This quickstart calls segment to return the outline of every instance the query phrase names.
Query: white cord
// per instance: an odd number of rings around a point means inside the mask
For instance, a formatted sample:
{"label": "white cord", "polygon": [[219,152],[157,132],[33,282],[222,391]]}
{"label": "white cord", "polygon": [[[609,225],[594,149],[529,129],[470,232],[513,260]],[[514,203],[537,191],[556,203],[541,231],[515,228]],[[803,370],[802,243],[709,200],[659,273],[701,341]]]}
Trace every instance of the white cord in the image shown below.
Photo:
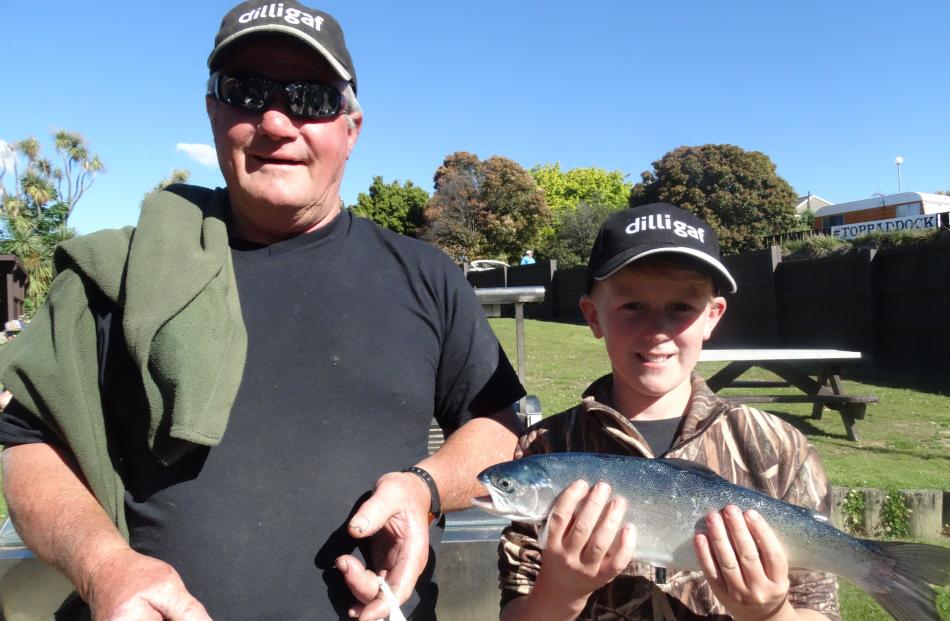
{"label": "white cord", "polygon": [[399,603],[389,586],[382,577],[377,576],[377,578],[381,592],[382,592],[386,602],[390,607],[389,621],[406,621],[405,617],[400,610]]}

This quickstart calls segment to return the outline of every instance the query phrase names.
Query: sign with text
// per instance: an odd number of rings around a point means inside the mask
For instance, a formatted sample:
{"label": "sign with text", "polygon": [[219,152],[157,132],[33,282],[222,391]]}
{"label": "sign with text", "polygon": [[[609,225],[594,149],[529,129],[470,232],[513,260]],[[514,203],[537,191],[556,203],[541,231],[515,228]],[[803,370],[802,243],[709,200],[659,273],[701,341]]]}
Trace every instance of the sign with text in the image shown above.
{"label": "sign with text", "polygon": [[925,214],[919,215],[841,225],[831,227],[831,235],[843,239],[852,239],[875,231],[879,231],[887,233],[899,231],[932,228],[937,228],[940,224],[939,214]]}

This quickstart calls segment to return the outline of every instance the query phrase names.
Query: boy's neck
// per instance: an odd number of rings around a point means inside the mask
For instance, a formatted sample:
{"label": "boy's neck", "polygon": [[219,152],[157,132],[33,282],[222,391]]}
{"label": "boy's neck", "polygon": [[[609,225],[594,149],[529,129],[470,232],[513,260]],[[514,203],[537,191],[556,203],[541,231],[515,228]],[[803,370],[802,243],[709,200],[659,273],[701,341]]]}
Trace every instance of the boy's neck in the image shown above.
{"label": "boy's neck", "polygon": [[640,394],[618,382],[615,375],[612,390],[612,398],[614,406],[622,415],[629,419],[644,420],[657,420],[682,417],[685,413],[690,400],[692,390],[690,378],[685,381],[669,392],[657,397]]}

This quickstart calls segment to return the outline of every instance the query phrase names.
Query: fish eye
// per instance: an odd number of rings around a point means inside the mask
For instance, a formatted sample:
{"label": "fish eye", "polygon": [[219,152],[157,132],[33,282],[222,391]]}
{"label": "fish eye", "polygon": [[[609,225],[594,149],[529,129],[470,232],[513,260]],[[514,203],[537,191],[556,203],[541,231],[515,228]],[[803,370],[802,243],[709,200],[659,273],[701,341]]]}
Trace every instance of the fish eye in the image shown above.
{"label": "fish eye", "polygon": [[503,491],[510,491],[514,486],[512,480],[508,478],[501,478],[498,483],[498,487]]}

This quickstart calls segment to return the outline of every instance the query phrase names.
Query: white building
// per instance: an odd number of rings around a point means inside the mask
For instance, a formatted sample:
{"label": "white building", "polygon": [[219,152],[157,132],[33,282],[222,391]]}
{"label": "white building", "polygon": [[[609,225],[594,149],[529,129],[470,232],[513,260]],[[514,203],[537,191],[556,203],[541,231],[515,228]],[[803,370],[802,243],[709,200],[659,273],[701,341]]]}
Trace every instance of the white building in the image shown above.
{"label": "white building", "polygon": [[799,197],[795,205],[795,213],[800,214],[809,209],[814,214],[820,208],[831,205],[832,203],[818,196],[809,193],[808,195]]}
{"label": "white building", "polygon": [[[904,192],[898,194],[878,196],[851,202],[825,205],[814,210],[815,218],[814,226],[816,230],[831,229],[833,235],[845,238],[851,238],[876,230],[888,232],[892,231],[939,227],[942,219],[938,214],[950,214],[950,196],[915,192]],[[941,216],[946,223],[947,216]]]}

